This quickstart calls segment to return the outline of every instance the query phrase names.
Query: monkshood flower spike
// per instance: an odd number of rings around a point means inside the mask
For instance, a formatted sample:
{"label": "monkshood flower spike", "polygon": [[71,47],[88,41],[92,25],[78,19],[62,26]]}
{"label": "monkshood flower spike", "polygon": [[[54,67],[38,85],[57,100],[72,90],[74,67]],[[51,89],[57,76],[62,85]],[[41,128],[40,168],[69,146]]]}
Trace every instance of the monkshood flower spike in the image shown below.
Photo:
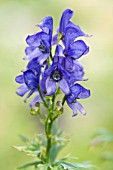
{"label": "monkshood flower spike", "polygon": [[[28,145],[21,148],[15,147],[18,149],[28,153],[37,157],[37,161],[33,163],[29,163],[19,168],[22,169],[33,165],[37,169],[50,170],[54,168],[58,169],[80,169],[80,164],[68,162],[69,157],[64,159],[56,160],[58,154],[61,149],[65,144],[64,140],[61,138],[62,134],[59,129],[55,129],[53,123],[63,112],[65,101],[70,108],[74,111],[72,116],[76,116],[78,112],[77,111],[81,112],[85,116],[86,112],[83,107],[79,102],[80,99],[84,99],[90,97],[90,90],[87,89],[80,85],[80,81],[85,81],[88,79],[84,78],[84,69],[82,65],[79,61],[79,58],[85,55],[89,52],[89,48],[84,41],[80,39],[83,36],[88,37],[88,35],[83,32],[78,25],[76,25],[70,20],[74,13],[71,9],[66,9],[61,16],[60,23],[55,35],[53,37],[53,20],[51,16],[48,16],[43,19],[40,24],[35,25],[41,30],[37,32],[32,35],[28,35],[26,39],[27,46],[25,50],[25,55],[24,60],[28,60],[27,66],[23,69],[21,74],[16,77],[16,82],[21,85],[16,92],[21,97],[25,96],[24,101],[25,103],[28,98],[32,98],[29,104],[31,109],[31,115],[37,115],[38,113],[41,122],[44,126],[45,130],[45,135],[38,136],[34,144],[28,140]],[[41,104],[47,109],[47,113],[41,113]],[[57,101],[57,96],[62,93],[62,99]],[[51,50],[53,45],[55,45],[55,52]],[[82,164],[82,168],[87,168],[88,166]]]}

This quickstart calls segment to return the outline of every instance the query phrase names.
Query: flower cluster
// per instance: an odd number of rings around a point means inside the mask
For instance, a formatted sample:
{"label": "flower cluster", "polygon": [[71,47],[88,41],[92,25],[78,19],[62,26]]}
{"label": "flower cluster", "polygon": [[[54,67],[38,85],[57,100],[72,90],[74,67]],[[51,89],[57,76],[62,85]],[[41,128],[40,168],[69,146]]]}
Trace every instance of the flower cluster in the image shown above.
{"label": "flower cluster", "polygon": [[[27,36],[26,41],[28,45],[25,50],[26,55],[23,60],[28,60],[28,63],[26,67],[22,72],[22,74],[16,77],[16,82],[22,85],[15,91],[20,97],[24,96],[27,92],[27,95],[24,101],[28,98],[33,94],[35,94],[34,98],[30,103],[30,108],[35,108],[38,103],[43,103],[47,104],[48,100],[48,96],[55,96],[58,90],[62,91],[64,95],[62,105],[66,101],[68,105],[73,111],[73,116],[77,115],[77,110],[79,110],[84,116],[86,113],[82,106],[78,101],[78,99],[82,99],[90,97],[90,90],[86,89],[77,82],[87,80],[83,78],[84,74],[83,66],[81,64],[78,59],[89,52],[89,48],[83,40],[77,40],[77,38],[83,36],[87,37],[88,35],[83,32],[78,25],[76,25],[70,20],[73,15],[73,11],[67,8],[63,13],[61,17],[59,27],[56,32],[56,34],[52,37],[53,29],[53,20],[51,16],[48,16],[43,19],[40,24],[35,25],[41,29],[41,31],[32,35]],[[55,44],[55,52],[53,56],[52,48]]]}

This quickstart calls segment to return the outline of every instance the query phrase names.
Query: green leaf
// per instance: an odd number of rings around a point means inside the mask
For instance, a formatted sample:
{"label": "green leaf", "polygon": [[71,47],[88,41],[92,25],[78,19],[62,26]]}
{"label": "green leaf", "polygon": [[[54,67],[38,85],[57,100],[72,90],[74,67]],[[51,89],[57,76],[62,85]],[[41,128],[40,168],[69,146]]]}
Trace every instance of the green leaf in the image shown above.
{"label": "green leaf", "polygon": [[18,151],[22,151],[26,153],[27,155],[35,157],[33,156],[39,156],[41,154],[41,150],[37,148],[35,148],[32,146],[14,146],[13,148],[17,149]]}
{"label": "green leaf", "polygon": [[67,170],[67,169],[71,170],[79,168],[72,163],[67,162],[63,162],[59,164],[61,165],[60,166]]}
{"label": "green leaf", "polygon": [[13,146],[13,148],[17,149],[19,151],[25,151],[23,150],[27,147],[25,146]]}
{"label": "green leaf", "polygon": [[92,140],[90,145],[92,146],[96,146],[100,144],[108,144],[112,142],[113,142],[113,133],[112,133],[109,131],[105,129],[100,129],[102,130],[97,131],[93,137],[93,140]]}
{"label": "green leaf", "polygon": [[52,134],[59,137],[61,136],[63,132],[59,129],[59,125],[57,121],[57,119],[54,123],[52,130]]}
{"label": "green leaf", "polygon": [[20,139],[24,142],[29,142],[29,139],[25,136],[21,134],[19,134]]}
{"label": "green leaf", "polygon": [[76,163],[76,166],[79,168],[87,169],[94,168],[94,164],[93,166],[92,164],[88,162],[85,162],[81,163]]}
{"label": "green leaf", "polygon": [[56,162],[57,167],[59,164],[59,167],[63,168],[65,170],[65,169],[67,170],[71,170],[78,169],[76,170],[81,169],[88,169],[94,167],[93,165],[87,162],[79,163],[66,162],[61,160],[57,161]]}
{"label": "green leaf", "polygon": [[25,169],[32,166],[37,167],[38,165],[43,164],[41,161],[38,161],[34,162],[28,163],[22,166],[18,167],[18,169]]}
{"label": "green leaf", "polygon": [[45,135],[39,134],[35,137],[37,137],[37,139],[41,144],[40,145],[46,146],[47,144],[47,142],[44,136]]}
{"label": "green leaf", "polygon": [[48,163],[49,164],[44,164],[42,168],[40,169],[43,170],[54,170],[54,168]]}
{"label": "green leaf", "polygon": [[69,154],[67,155],[61,159],[59,160],[61,161],[65,161],[65,163],[68,159],[68,161],[77,160],[78,158],[77,157],[73,157]]}
{"label": "green leaf", "polygon": [[28,141],[24,146],[15,146],[13,147],[19,151],[21,151],[25,153],[30,156],[35,157],[37,157],[39,161],[40,160],[45,161],[45,153],[46,143],[45,136],[41,134],[40,134],[36,136],[35,137],[34,139],[30,140],[29,141],[27,139],[23,138],[22,137],[23,141]]}
{"label": "green leaf", "polygon": [[50,158],[50,162],[53,163],[55,160],[58,154],[63,147],[62,145],[53,144],[50,150],[50,155],[49,153]]}
{"label": "green leaf", "polygon": [[[57,167],[57,170],[61,170],[64,169],[61,167]],[[62,168],[62,169],[61,169],[61,168]]]}

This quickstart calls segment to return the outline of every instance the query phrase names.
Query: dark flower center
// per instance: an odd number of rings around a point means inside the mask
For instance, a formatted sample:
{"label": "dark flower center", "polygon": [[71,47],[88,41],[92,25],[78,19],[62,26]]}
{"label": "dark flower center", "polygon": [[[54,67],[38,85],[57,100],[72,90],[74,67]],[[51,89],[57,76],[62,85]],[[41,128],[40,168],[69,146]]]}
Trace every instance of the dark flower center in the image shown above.
{"label": "dark flower center", "polygon": [[39,48],[42,53],[46,53],[47,52],[46,49],[45,45],[41,42],[40,43]]}
{"label": "dark flower center", "polygon": [[53,80],[57,82],[61,80],[62,78],[62,74],[58,71],[56,70],[52,72],[51,77]]}

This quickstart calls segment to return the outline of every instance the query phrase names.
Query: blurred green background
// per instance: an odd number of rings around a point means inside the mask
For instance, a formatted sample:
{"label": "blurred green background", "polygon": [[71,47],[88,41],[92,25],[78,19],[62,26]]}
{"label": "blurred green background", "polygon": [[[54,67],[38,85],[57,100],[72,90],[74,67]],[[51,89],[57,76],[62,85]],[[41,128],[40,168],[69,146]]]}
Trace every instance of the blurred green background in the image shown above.
{"label": "blurred green background", "polygon": [[[72,19],[78,25],[87,33],[94,35],[90,38],[84,39],[90,47],[90,53],[80,59],[85,68],[85,76],[89,78],[90,81],[84,82],[84,86],[91,89],[91,97],[85,101],[81,101],[87,111],[87,116],[82,116],[79,112],[78,117],[72,118],[72,111],[67,107],[65,107],[65,114],[61,116],[59,123],[66,136],[70,136],[71,139],[66,149],[62,151],[62,154],[72,153],[73,156],[79,157],[79,161],[90,161],[97,166],[99,170],[108,169],[106,170],[113,169],[113,163],[103,162],[100,157],[102,152],[107,148],[101,147],[97,149],[90,149],[88,148],[90,140],[95,131],[101,128],[106,128],[109,130],[113,131],[113,0],[64,0],[17,0],[13,1],[7,0],[0,0],[0,170],[15,170],[18,166],[31,160],[31,158],[13,149],[11,146],[21,144],[18,134],[23,134],[31,138],[37,133],[42,132],[43,128],[38,121],[38,117],[34,117],[29,114],[29,108],[28,104],[24,104],[23,99],[19,97],[15,94],[16,89],[18,86],[15,82],[15,76],[17,76],[27,63],[21,59],[25,56],[24,51],[26,46],[25,39],[28,34],[32,34],[37,31],[35,24],[39,23],[45,16],[50,15],[54,17],[54,31],[58,26],[60,17],[63,11],[67,8],[70,8],[76,13]],[[113,145],[109,148],[112,150]]]}

